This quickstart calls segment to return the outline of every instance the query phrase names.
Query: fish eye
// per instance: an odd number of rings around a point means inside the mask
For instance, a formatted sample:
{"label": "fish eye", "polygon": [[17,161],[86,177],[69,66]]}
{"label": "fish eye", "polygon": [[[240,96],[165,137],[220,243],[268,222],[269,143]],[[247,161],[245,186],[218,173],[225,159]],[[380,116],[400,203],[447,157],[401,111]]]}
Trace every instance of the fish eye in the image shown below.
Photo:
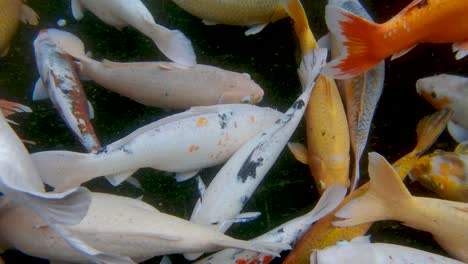
{"label": "fish eye", "polygon": [[432,91],[434,92],[430,92],[432,93],[430,94],[432,98],[437,98],[437,96],[438,96],[436,92]]}
{"label": "fish eye", "polygon": [[251,96],[246,96],[241,99],[241,103],[250,103],[251,99]]}

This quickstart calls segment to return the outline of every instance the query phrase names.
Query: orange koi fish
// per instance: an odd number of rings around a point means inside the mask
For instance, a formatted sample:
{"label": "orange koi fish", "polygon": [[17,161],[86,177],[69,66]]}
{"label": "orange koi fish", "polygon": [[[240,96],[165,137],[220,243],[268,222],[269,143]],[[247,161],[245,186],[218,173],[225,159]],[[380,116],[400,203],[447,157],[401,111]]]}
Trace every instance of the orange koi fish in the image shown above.
{"label": "orange koi fish", "polygon": [[[315,223],[307,232],[296,244],[294,248],[287,257],[283,264],[310,264],[310,254],[313,249],[321,249],[335,245],[338,241],[347,240],[351,240],[356,237],[363,236],[373,223],[366,223],[355,226],[343,227],[336,227],[331,224],[338,219],[333,214],[345,205],[351,200],[364,194],[369,189],[369,183],[366,183],[349,194],[334,211],[329,214]],[[398,160],[392,165],[397,172],[403,179],[413,167],[416,161],[425,150],[430,147],[444,129],[451,116],[451,112],[445,110],[424,118],[419,123],[417,127],[417,144],[412,151]]]}
{"label": "orange koi fish", "polygon": [[382,24],[376,24],[330,4],[326,8],[326,22],[331,32],[337,35],[345,47],[341,57],[334,60],[324,67],[323,74],[338,79],[347,79],[363,73],[390,55],[395,59],[407,53],[419,43],[453,43],[453,52],[457,51],[456,59],[460,59],[468,55],[468,17],[466,13],[468,9],[468,1],[464,0],[414,0],[398,14],[388,21]]}

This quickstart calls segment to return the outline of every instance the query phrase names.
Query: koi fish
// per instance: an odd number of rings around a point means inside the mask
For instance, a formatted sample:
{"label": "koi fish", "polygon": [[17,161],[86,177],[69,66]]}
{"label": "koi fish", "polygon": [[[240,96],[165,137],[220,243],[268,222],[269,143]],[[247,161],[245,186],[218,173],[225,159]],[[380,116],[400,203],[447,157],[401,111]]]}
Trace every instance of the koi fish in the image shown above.
{"label": "koi fish", "polygon": [[[89,260],[100,263],[106,260],[110,263],[126,263],[122,257],[102,253],[98,251],[76,238],[65,229],[67,225],[74,225],[80,222],[84,218],[88,211],[91,201],[91,196],[89,190],[83,187],[78,187],[58,193],[47,193],[40,177],[25,147],[0,113],[0,169],[2,172],[0,179],[0,192],[5,196],[1,197],[1,208],[6,208],[12,206],[22,206],[35,213],[37,219],[40,219],[52,229],[76,252]],[[28,242],[37,243],[33,239]]]}
{"label": "koi fish", "polygon": [[411,171],[411,176],[422,184],[426,188],[436,193],[442,198],[452,200],[468,203],[468,151],[467,147],[468,141],[459,145],[454,152],[447,152],[439,150],[431,154],[419,158],[416,165]]}
{"label": "koi fish", "polygon": [[8,53],[9,49],[9,44],[12,37],[16,31],[18,24],[19,19],[24,23],[32,25],[37,25],[39,17],[33,9],[24,4],[22,0],[0,0],[0,57],[4,57]]}
{"label": "koi fish", "polygon": [[376,24],[363,18],[332,5],[327,5],[325,18],[329,29],[343,44],[342,56],[332,61],[324,67],[323,74],[336,79],[347,79],[363,73],[387,57],[391,55],[393,59],[403,56],[419,43],[453,43],[453,50],[457,52],[456,59],[460,59],[468,54],[468,17],[465,12],[468,7],[468,2],[463,0],[413,0],[409,5],[391,19],[383,24]]}
{"label": "koi fish", "polygon": [[343,185],[349,187],[349,132],[345,112],[338,90],[334,81],[326,76],[320,75],[311,94],[306,113],[307,141],[308,148],[298,143],[289,143],[288,146],[296,159],[301,162],[309,165],[311,173],[314,178],[317,187],[320,193],[333,184],[338,183]]}
{"label": "koi fish", "polygon": [[315,43],[310,30],[305,12],[299,0],[262,0],[258,1],[240,0],[229,0],[225,1],[207,0],[171,0],[186,11],[197,17],[202,18],[205,25],[227,24],[228,25],[248,26],[249,28],[244,35],[250,35],[259,33],[267,25],[289,16],[295,21],[295,30],[300,42],[302,52],[305,56],[309,50],[304,46],[311,41]]}
{"label": "koi fish", "polygon": [[462,262],[456,260],[432,253],[408,247],[385,243],[371,243],[368,237],[358,237],[349,242],[343,241],[334,246],[331,246],[321,250],[315,250],[310,257],[311,264],[325,264],[364,263],[384,264],[389,262],[397,264],[416,263],[429,263],[436,264],[440,263],[453,264],[462,264]]}
{"label": "koi fish", "polygon": [[236,103],[245,103],[256,104],[262,100],[264,93],[261,87],[251,79],[247,73],[238,73],[207,65],[197,64],[191,67],[169,62],[144,62],[122,63],[112,62],[105,60],[101,62],[91,59],[85,55],[83,42],[71,33],[54,29],[48,29],[48,33],[58,45],[62,47],[80,61],[80,74],[96,82],[104,87],[145,105],[155,107],[160,107],[168,109],[185,109],[195,106]]}
{"label": "koi fish", "polygon": [[67,125],[85,148],[90,152],[97,151],[101,146],[90,121],[94,114],[91,105],[86,98],[85,92],[80,82],[72,61],[72,57],[67,54],[51,40],[47,30],[41,30],[34,42],[34,47],[37,66],[40,76],[34,88],[33,95],[33,100],[39,100],[49,98]]}
{"label": "koi fish", "polygon": [[19,112],[32,112],[31,108],[30,108],[27,106],[17,103],[5,100],[1,100],[0,98],[0,110],[4,117],[7,117],[12,114]]}
{"label": "koi fish", "polygon": [[[338,242],[344,240],[350,240],[356,237],[362,236],[367,232],[372,223],[367,223],[356,226],[342,227],[336,227],[331,224],[338,219],[333,215],[351,200],[364,194],[369,187],[369,183],[366,183],[349,194],[336,210],[316,222],[296,244],[293,250],[288,255],[284,262],[286,264],[295,264],[310,263],[310,257],[311,249],[321,249],[334,245]],[[445,110],[426,117],[421,120],[417,127],[417,143],[415,147],[412,151],[395,162],[393,165],[401,177],[403,179],[413,167],[417,160],[424,151],[428,149],[442,132],[451,116],[451,111]]]}
{"label": "koi fish", "polygon": [[[253,241],[245,241],[232,238],[221,233],[177,217],[160,212],[155,208],[145,202],[135,199],[103,193],[92,193],[92,199],[89,211],[83,220],[77,225],[67,226],[67,230],[79,239],[99,250],[106,253],[129,257],[132,262],[141,262],[155,256],[178,253],[204,251],[213,251],[225,248],[235,248],[261,252],[275,256],[279,256],[280,251],[290,249],[288,244],[280,243]],[[90,263],[87,259],[73,250],[28,208],[17,206],[1,209],[0,222],[3,244],[20,250],[28,254],[51,260],[78,263]],[[106,261],[99,263],[110,263]]]}
{"label": "koi fish", "polygon": [[[234,222],[246,222],[256,218],[260,214],[250,213],[239,214],[246,203],[278,157],[302,118],[312,90],[314,86],[314,82],[326,60],[327,53],[326,49],[318,49],[312,51],[302,62],[299,70],[299,74],[305,87],[304,91],[283,116],[276,121],[272,126],[266,127],[255,137],[246,142],[226,163],[214,178],[206,190],[202,187],[202,193],[195,206],[190,221],[224,233]],[[186,255],[186,258],[192,260],[198,258],[202,253]],[[225,190],[228,185],[230,190]]]}
{"label": "koi fish", "polygon": [[[349,130],[351,147],[353,154],[353,159],[354,163],[352,171],[350,190],[354,190],[359,182],[360,176],[360,161],[366,145],[370,128],[375,110],[383,90],[384,79],[385,75],[385,67],[384,60],[368,71],[351,79],[341,80],[336,81],[340,94],[344,102]],[[331,5],[338,6],[352,13],[360,16],[371,21],[372,19],[366,10],[358,0],[331,0],[327,3]],[[330,46],[332,59],[339,57],[344,46],[337,40],[335,35],[331,33],[323,37],[319,41],[319,46]]]}
{"label": "koi fish", "polygon": [[192,46],[191,42],[183,33],[178,30],[170,30],[156,23],[152,15],[140,0],[102,0],[98,1],[92,0],[71,0],[71,5],[72,13],[75,19],[79,20],[83,18],[83,13],[84,9],[89,10],[104,22],[120,30],[127,26],[131,26],[151,38],[156,45],[161,51],[165,55],[171,60],[182,65],[191,66],[196,64],[196,56]]}
{"label": "koi fish", "polygon": [[[323,194],[312,211],[302,216],[289,221],[262,235],[249,241],[276,242],[290,244],[294,243],[297,239],[303,235],[312,224],[333,210],[343,199],[346,193],[346,188],[338,184],[336,184],[327,189]],[[274,258],[273,256],[251,251],[231,249],[224,249],[194,263],[197,264],[222,263],[243,264],[253,264],[257,263],[266,264],[271,262]]]}
{"label": "koi fish", "polygon": [[468,140],[468,78],[461,76],[444,74],[419,79],[416,83],[417,92],[423,96],[431,105],[437,109],[449,108],[453,110],[454,112],[452,119],[448,124],[447,128],[452,137],[459,143]]}
{"label": "koi fish", "polygon": [[369,169],[370,183],[369,190],[363,195],[352,200],[334,214],[340,218],[345,218],[345,220],[332,222],[336,226],[350,226],[365,223],[384,220],[396,220],[401,221],[406,225],[410,227],[432,233],[436,241],[451,255],[464,262],[468,261],[468,253],[465,248],[468,242],[468,230],[465,225],[468,221],[468,203],[456,202],[432,198],[418,197],[412,196],[406,188],[397,172],[394,169],[380,154],[374,152],[369,154]]}
{"label": "koi fish", "polygon": [[44,182],[55,188],[61,189],[71,186],[77,186],[84,182],[100,176],[106,176],[109,181],[115,185],[119,184],[140,168],[149,167],[160,170],[177,173],[176,179],[180,181],[188,179],[196,175],[200,169],[224,163],[236,150],[266,127],[270,126],[284,114],[270,108],[243,104],[231,105],[219,105],[203,107],[194,107],[187,111],[164,118],[142,127],[136,130],[127,136],[101,149],[96,153],[87,154],[65,151],[45,151],[32,154],[32,158],[35,163]]}

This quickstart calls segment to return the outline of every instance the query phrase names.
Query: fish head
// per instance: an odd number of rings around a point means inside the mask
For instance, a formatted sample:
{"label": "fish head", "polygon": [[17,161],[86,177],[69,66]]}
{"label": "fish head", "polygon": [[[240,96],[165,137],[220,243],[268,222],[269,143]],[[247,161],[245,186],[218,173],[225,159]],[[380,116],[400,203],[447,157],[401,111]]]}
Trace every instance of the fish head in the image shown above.
{"label": "fish head", "polygon": [[415,167],[411,171],[411,175],[425,187],[430,190],[440,195],[441,197],[453,200],[468,202],[468,174],[467,157],[459,153],[439,151],[432,154],[421,157],[416,163]]}
{"label": "fish head", "polygon": [[263,99],[264,93],[263,89],[254,81],[251,78],[249,74],[245,73],[234,73],[225,79],[223,92],[218,101],[219,104],[245,103],[250,104],[257,104]]}
{"label": "fish head", "polygon": [[420,79],[416,82],[416,86],[417,92],[423,96],[427,101],[437,109],[450,108],[455,104],[460,101],[466,100],[468,93],[465,88],[468,86],[468,78],[460,76],[445,74],[438,75],[424,78]]}

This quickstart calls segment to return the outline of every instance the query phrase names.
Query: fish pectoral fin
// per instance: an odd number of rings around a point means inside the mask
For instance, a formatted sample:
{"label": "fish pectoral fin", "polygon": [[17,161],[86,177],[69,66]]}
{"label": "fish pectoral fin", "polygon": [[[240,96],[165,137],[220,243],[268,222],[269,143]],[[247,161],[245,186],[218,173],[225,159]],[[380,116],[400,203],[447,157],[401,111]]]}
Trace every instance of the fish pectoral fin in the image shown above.
{"label": "fish pectoral fin", "polygon": [[453,52],[457,52],[456,56],[454,57],[458,60],[462,59],[463,58],[468,55],[468,40],[464,40],[466,41],[462,41],[454,43],[452,47]]}
{"label": "fish pectoral fin", "polygon": [[237,215],[235,218],[227,220],[225,220],[226,222],[235,223],[244,223],[252,221],[256,219],[261,216],[261,213],[259,212],[245,212],[247,213],[242,213]]}
{"label": "fish pectoral fin", "polygon": [[139,189],[143,190],[143,188],[139,180],[134,177],[130,176],[125,180],[125,181],[131,185]]}
{"label": "fish pectoral fin", "polygon": [[448,131],[452,137],[454,139],[459,143],[463,142],[467,140],[468,140],[468,129],[464,127],[459,125],[452,121],[449,121],[447,127]]}
{"label": "fish pectoral fin", "polygon": [[33,101],[42,100],[49,98],[49,96],[48,92],[45,88],[43,82],[41,78],[38,78],[33,89],[33,93],[32,98]]}
{"label": "fish pectoral fin", "polygon": [[196,171],[181,172],[177,172],[175,178],[177,182],[180,182],[188,180],[193,177],[197,175],[199,172],[199,170],[194,170]]}
{"label": "fish pectoral fin", "polygon": [[38,25],[39,21],[39,17],[35,11],[31,8],[24,4],[22,4],[20,13],[19,18],[23,23],[33,25]]}
{"label": "fish pectoral fin", "polygon": [[94,114],[94,110],[92,105],[89,100],[87,100],[88,114],[89,119],[94,119],[95,115]]}
{"label": "fish pectoral fin", "polygon": [[266,24],[261,24],[255,25],[251,27],[247,30],[245,31],[245,35],[247,36],[251,35],[256,34],[263,30],[263,28],[265,28],[268,23],[264,23]]}
{"label": "fish pectoral fin", "polygon": [[219,23],[212,21],[204,19],[203,18],[202,23],[209,26],[216,25]]}
{"label": "fish pectoral fin", "polygon": [[389,60],[393,60],[401,57],[406,54],[416,46],[418,45],[416,44],[408,48],[398,52],[392,55],[391,59]]}
{"label": "fish pectoral fin", "polygon": [[296,159],[300,162],[304,164],[308,164],[308,152],[306,148],[303,144],[299,143],[288,143],[288,147],[291,152]]}
{"label": "fish pectoral fin", "polygon": [[200,196],[203,196],[206,190],[206,186],[200,176],[197,176],[196,178],[197,182],[197,186]]}
{"label": "fish pectoral fin", "polygon": [[124,171],[116,174],[110,175],[105,176],[108,181],[114,186],[116,186],[120,184],[124,181],[134,173],[137,171],[135,170],[127,170],[129,171]]}
{"label": "fish pectoral fin", "polygon": [[317,42],[319,48],[325,48],[330,49],[331,45],[330,44],[330,33],[328,33],[326,34],[320,38]]}
{"label": "fish pectoral fin", "polygon": [[172,264],[172,262],[168,256],[163,256],[159,264]]}
{"label": "fish pectoral fin", "polygon": [[80,0],[72,0],[71,3],[72,14],[73,16],[76,20],[80,20],[82,19],[84,15],[83,14],[83,8],[80,2]]}

